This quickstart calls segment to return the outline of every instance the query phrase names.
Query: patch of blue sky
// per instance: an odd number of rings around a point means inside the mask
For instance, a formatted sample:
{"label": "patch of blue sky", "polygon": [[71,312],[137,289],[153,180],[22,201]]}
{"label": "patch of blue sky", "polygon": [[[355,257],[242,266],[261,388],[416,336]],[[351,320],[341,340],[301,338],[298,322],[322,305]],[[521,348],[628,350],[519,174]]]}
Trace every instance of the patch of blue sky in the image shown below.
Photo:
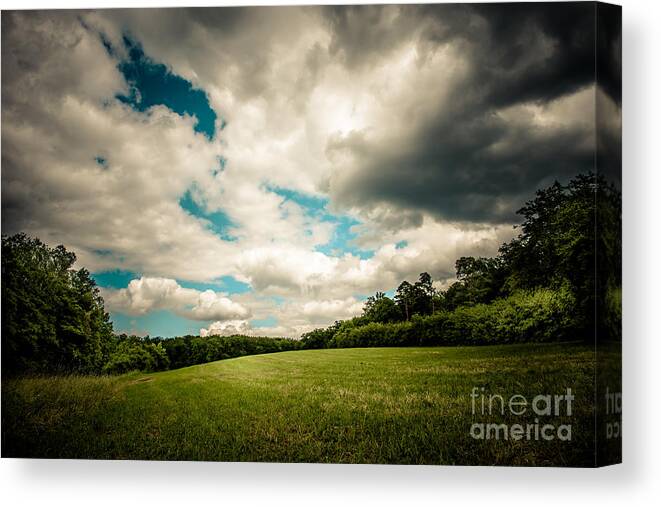
{"label": "patch of blue sky", "polygon": [[219,156],[218,159],[218,167],[212,168],[211,172],[214,177],[225,170],[227,164],[227,160],[224,156]]}
{"label": "patch of blue sky", "polygon": [[180,207],[195,217],[204,220],[210,230],[226,241],[235,241],[237,238],[228,232],[234,225],[230,218],[223,211],[216,211],[209,213],[200,206],[194,198],[191,191],[187,190],[179,201]]}
{"label": "patch of blue sky", "polygon": [[[375,295],[373,294],[368,295],[358,294],[354,294],[353,297],[358,301],[362,302],[366,301],[369,297]],[[394,290],[382,291],[374,291],[377,292],[383,292],[386,296],[390,298],[394,298],[395,290],[393,289]]]}
{"label": "patch of blue sky", "polygon": [[395,248],[398,249],[402,249],[408,246],[408,242],[405,240],[403,240],[396,243]]}
{"label": "patch of blue sky", "polygon": [[140,275],[133,272],[116,269],[92,274],[91,275],[99,287],[118,289],[127,287],[129,282],[134,279],[140,278]]}
{"label": "patch of blue sky", "polygon": [[[127,59],[120,61],[118,68],[129,85],[129,95],[117,95],[117,99],[132,106],[136,110],[143,112],[155,105],[163,105],[181,116],[187,114],[196,118],[195,131],[202,133],[209,139],[213,139],[215,134],[215,124],[217,117],[215,111],[211,108],[207,94],[203,90],[195,88],[189,81],[173,73],[164,65],[153,60],[144,53],[140,43],[125,35],[123,41],[128,55]],[[104,44],[111,55],[115,53],[105,39]]]}
{"label": "patch of blue sky", "polygon": [[357,237],[356,233],[352,232],[352,227],[361,223],[351,217],[343,216],[336,216],[334,220],[335,226],[331,240],[327,244],[317,246],[316,250],[321,252],[327,255],[338,256],[349,253],[362,259],[368,259],[374,256],[375,250],[368,250],[359,248],[354,242]]}
{"label": "patch of blue sky", "polygon": [[94,159],[97,164],[98,165],[102,168],[104,169],[108,169],[108,163],[107,159],[101,156],[96,156]]}
{"label": "patch of blue sky", "polygon": [[188,335],[199,335],[200,329],[209,325],[209,322],[204,322],[187,319],[179,316],[168,310],[159,310],[138,316],[132,316],[121,313],[111,312],[110,316],[113,323],[114,332],[118,334],[122,333],[143,335],[147,334],[152,337],[160,336],[165,338]]}
{"label": "patch of blue sky", "polygon": [[291,201],[302,207],[307,215],[320,219],[327,217],[333,217],[333,215],[329,214],[326,208],[329,202],[328,198],[307,194],[294,190],[286,188],[266,185],[266,189],[282,197],[286,201]]}
{"label": "patch of blue sky", "polygon": [[368,295],[360,294],[354,294],[353,297],[358,301],[362,301],[360,302],[367,300],[367,299],[369,296]]}
{"label": "patch of blue sky", "polygon": [[286,299],[282,296],[276,295],[271,295],[273,296],[269,296],[269,299],[274,302],[275,305],[277,306],[281,306],[285,303]]}
{"label": "patch of blue sky", "polygon": [[211,290],[218,292],[226,293],[230,295],[237,294],[242,294],[251,291],[251,286],[248,284],[240,281],[229,275],[210,282],[194,282],[182,280],[178,280],[179,285],[185,288],[195,289],[201,291]]}
{"label": "patch of blue sky", "polygon": [[320,222],[329,222],[335,225],[331,240],[327,244],[317,246],[316,250],[327,255],[340,256],[350,253],[363,259],[371,258],[374,254],[374,250],[360,249],[354,242],[358,235],[352,231],[352,227],[361,224],[358,220],[346,215],[336,215],[329,212],[327,208],[329,202],[328,198],[307,194],[287,188],[267,186],[268,190],[282,197],[295,203],[305,210],[305,215]]}
{"label": "patch of blue sky", "polygon": [[272,327],[276,326],[278,321],[274,316],[269,315],[265,318],[261,319],[254,319],[250,321],[251,326],[255,328]]}

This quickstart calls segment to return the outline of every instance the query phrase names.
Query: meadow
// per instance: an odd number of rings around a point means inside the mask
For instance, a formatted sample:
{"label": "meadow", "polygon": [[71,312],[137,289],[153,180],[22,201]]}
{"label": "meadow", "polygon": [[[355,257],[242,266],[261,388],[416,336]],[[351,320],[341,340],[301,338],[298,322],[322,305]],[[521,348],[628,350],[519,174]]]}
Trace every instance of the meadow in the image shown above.
{"label": "meadow", "polygon": [[[157,373],[132,373],[114,376],[54,376],[9,378],[2,381],[2,456],[12,457],[296,462],[592,466],[594,462],[593,406],[595,359],[593,347],[578,343],[560,343],[465,347],[427,347],[300,350],[242,357]],[[539,394],[561,394],[570,386],[575,397],[572,415],[556,418],[551,422],[572,424],[572,441],[476,440],[470,436],[471,422],[485,420],[472,414],[470,393],[474,387],[484,387],[487,393],[533,397]],[[508,424],[534,421],[534,413],[519,417],[497,411],[487,421]]]}

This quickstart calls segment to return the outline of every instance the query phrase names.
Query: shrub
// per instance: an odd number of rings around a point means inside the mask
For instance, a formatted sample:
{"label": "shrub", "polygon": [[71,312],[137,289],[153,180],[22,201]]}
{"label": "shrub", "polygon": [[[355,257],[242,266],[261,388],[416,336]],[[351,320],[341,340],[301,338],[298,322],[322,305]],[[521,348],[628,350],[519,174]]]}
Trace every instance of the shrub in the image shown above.
{"label": "shrub", "polygon": [[118,374],[136,370],[141,371],[154,371],[165,370],[169,368],[170,361],[166,352],[160,343],[152,343],[143,341],[136,337],[132,337],[128,339],[120,341],[113,352],[111,353],[108,361],[103,368],[104,373],[113,373]]}
{"label": "shrub", "polygon": [[572,334],[575,330],[574,299],[570,290],[565,285],[558,289],[539,289],[528,291],[520,291],[507,298],[499,299],[491,303],[460,307],[452,311],[441,311],[429,316],[414,315],[410,321],[394,323],[369,323],[365,325],[357,325],[351,321],[343,323],[327,345],[332,348],[390,346],[443,345],[473,345],[506,343],[558,341],[575,338]]}

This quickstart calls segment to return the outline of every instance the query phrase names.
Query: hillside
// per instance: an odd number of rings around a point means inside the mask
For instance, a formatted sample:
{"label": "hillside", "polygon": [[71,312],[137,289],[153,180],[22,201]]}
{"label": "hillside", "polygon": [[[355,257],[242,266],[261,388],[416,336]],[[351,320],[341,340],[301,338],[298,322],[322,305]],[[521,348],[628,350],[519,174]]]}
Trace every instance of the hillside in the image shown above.
{"label": "hillside", "polygon": [[[147,459],[305,462],[469,464],[487,463],[552,465],[589,463],[593,458],[589,430],[594,362],[591,348],[578,344],[488,346],[484,347],[351,349],[295,351],[231,359],[161,373],[100,377],[84,376],[28,378],[2,381],[3,456],[30,456],[68,458]],[[486,386],[490,393],[533,395],[540,393],[559,393],[572,385],[576,396],[571,445],[560,441],[541,442],[509,441],[488,443],[470,438],[471,410],[470,393],[473,386]]]}

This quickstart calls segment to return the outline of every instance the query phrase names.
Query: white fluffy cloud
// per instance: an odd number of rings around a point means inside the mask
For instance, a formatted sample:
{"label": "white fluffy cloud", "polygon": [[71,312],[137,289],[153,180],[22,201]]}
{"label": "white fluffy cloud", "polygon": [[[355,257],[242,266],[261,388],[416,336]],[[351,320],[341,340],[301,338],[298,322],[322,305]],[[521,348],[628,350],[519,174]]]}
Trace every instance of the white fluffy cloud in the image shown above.
{"label": "white fluffy cloud", "polygon": [[210,324],[208,328],[204,328],[200,329],[200,336],[218,335],[225,336],[238,335],[236,334],[246,335],[250,335],[253,331],[248,321],[246,320],[231,320],[227,321],[217,321]]}
{"label": "white fluffy cloud", "polygon": [[213,334],[223,335],[240,334],[265,336],[292,337],[298,337],[302,334],[320,326],[324,326],[336,320],[344,320],[359,315],[362,311],[363,303],[354,297],[350,297],[343,299],[321,300],[291,300],[282,304],[270,304],[262,298],[255,299],[251,294],[241,299],[255,309],[254,317],[261,319],[271,317],[277,321],[277,325],[267,326],[253,326],[248,319],[239,319],[227,321],[217,321],[212,323],[206,328],[200,329],[200,335],[205,336]]}
{"label": "white fluffy cloud", "polygon": [[240,304],[233,301],[227,297],[211,290],[201,291],[181,287],[175,280],[164,278],[151,278],[144,277],[130,281],[127,288],[116,290],[103,289],[103,295],[109,309],[131,315],[142,315],[154,310],[170,310],[179,315],[194,320],[207,321],[211,320],[222,321],[250,317],[250,311]]}
{"label": "white fluffy cloud", "polygon": [[[364,247],[376,249],[373,257],[365,259],[349,254],[338,257],[331,257],[319,252],[302,250],[284,245],[248,250],[241,255],[238,265],[241,273],[261,294],[318,299],[325,297],[344,298],[357,294],[370,294],[377,290],[389,290],[394,288],[404,279],[417,279],[420,272],[429,271],[435,278],[443,280],[454,277],[454,263],[457,258],[464,255],[492,256],[501,244],[511,238],[514,232],[510,225],[476,225],[471,227],[438,222],[427,216],[421,225],[399,230],[394,234],[381,227],[379,223],[366,223],[360,228],[363,232],[359,241]],[[397,242],[405,242],[405,246],[397,248]]]}

